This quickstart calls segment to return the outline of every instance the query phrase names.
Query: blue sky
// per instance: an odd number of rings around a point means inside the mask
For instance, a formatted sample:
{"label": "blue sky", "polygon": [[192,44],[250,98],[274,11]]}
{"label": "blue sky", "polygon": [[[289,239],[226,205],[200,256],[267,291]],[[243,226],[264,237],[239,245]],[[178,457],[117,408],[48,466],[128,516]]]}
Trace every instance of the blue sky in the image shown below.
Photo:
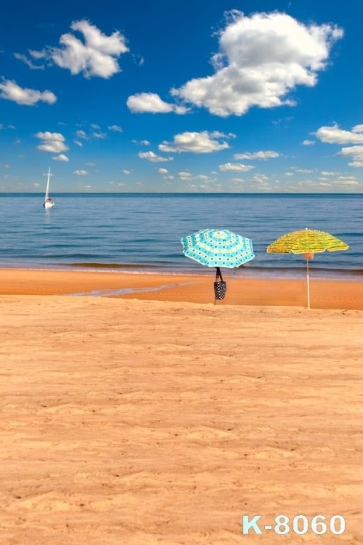
{"label": "blue sky", "polygon": [[183,1],[64,0],[61,4],[42,1],[32,2],[21,0],[2,9],[0,24],[0,192],[43,192],[48,166],[52,171],[51,192],[310,192],[363,192],[362,24],[363,6],[361,0],[330,2],[323,0]]}

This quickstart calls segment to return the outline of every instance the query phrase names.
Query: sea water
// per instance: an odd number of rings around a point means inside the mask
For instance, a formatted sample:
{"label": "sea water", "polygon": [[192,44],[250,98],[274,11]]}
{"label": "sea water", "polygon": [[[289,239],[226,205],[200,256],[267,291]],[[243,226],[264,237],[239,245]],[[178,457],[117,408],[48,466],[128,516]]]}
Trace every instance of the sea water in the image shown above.
{"label": "sea water", "polygon": [[350,245],[350,250],[316,254],[310,266],[315,276],[359,279],[363,273],[363,195],[357,194],[330,195],[312,194],[120,194],[54,194],[55,208],[46,211],[42,206],[43,196],[35,194],[0,194],[0,267],[97,270],[113,272],[154,272],[210,274],[210,270],[184,256],[180,239],[203,228],[227,229],[252,239],[255,255],[254,259],[239,269],[228,271],[231,275],[291,277],[304,275],[306,265],[301,255],[266,253],[265,248],[278,237],[288,232],[306,228],[327,231]]}

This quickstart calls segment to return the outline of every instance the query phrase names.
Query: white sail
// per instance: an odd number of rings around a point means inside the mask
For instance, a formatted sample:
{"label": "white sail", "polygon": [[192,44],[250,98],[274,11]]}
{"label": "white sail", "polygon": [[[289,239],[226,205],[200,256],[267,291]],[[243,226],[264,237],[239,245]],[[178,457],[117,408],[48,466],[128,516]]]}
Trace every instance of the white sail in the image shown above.
{"label": "white sail", "polygon": [[49,195],[49,190],[50,174],[50,168],[49,166],[48,174],[46,190],[45,197],[45,202],[48,199]]}
{"label": "white sail", "polygon": [[49,190],[50,178],[51,174],[50,172],[50,168],[49,166],[48,175],[46,189],[44,201],[43,206],[47,209],[51,208],[54,206],[54,202],[52,200],[49,196]]}

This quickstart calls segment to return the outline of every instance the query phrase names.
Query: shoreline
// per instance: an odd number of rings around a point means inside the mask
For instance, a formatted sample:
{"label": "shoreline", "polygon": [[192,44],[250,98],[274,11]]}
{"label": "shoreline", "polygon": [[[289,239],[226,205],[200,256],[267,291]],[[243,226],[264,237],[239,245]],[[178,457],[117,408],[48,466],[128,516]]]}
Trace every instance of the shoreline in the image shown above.
{"label": "shoreline", "polygon": [[[174,274],[118,272],[114,274],[102,271],[26,269],[0,269],[0,295],[49,295],[105,297],[209,304],[214,302],[213,284],[214,280],[214,270],[210,270],[210,274]],[[259,278],[233,275],[229,275],[229,271],[224,271],[223,276],[227,283],[227,292],[225,300],[216,302],[220,305],[282,306],[306,307],[307,289],[306,279]],[[363,282],[344,280],[327,280],[310,278],[311,309],[334,309],[363,310]]]}
{"label": "shoreline", "polygon": [[[145,263],[114,263],[92,262],[52,263],[31,263],[27,265],[18,262],[14,263],[0,263],[0,270],[68,272],[143,275],[210,277],[214,275],[215,267],[194,266],[176,266]],[[288,266],[242,266],[238,268],[224,268],[222,272],[232,278],[245,279],[245,278],[275,280],[306,280],[306,266],[295,263]],[[314,267],[309,266],[311,280],[363,282],[363,268],[336,268],[320,266]]]}

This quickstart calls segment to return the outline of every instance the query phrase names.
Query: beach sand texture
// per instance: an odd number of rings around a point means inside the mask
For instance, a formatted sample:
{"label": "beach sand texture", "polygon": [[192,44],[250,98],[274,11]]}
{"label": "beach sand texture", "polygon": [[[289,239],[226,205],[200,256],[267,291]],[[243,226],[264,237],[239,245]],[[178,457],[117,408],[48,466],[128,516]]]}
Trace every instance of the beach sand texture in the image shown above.
{"label": "beach sand texture", "polygon": [[[307,543],[333,545],[363,543],[363,395],[362,386],[363,370],[362,311],[341,309],[307,310],[299,306],[279,306],[137,300],[134,293],[121,298],[7,294],[0,296],[1,425],[0,474],[1,500],[0,545],[203,545]],[[329,530],[324,536],[289,534],[282,537],[262,528],[280,514],[330,517],[338,514],[345,517],[347,527],[343,535],[335,536]],[[243,515],[261,515],[262,535],[242,536],[241,521]],[[95,288],[90,278],[85,280],[82,291]],[[210,298],[211,278],[206,278],[205,292]],[[148,295],[166,294],[166,289]]]}

